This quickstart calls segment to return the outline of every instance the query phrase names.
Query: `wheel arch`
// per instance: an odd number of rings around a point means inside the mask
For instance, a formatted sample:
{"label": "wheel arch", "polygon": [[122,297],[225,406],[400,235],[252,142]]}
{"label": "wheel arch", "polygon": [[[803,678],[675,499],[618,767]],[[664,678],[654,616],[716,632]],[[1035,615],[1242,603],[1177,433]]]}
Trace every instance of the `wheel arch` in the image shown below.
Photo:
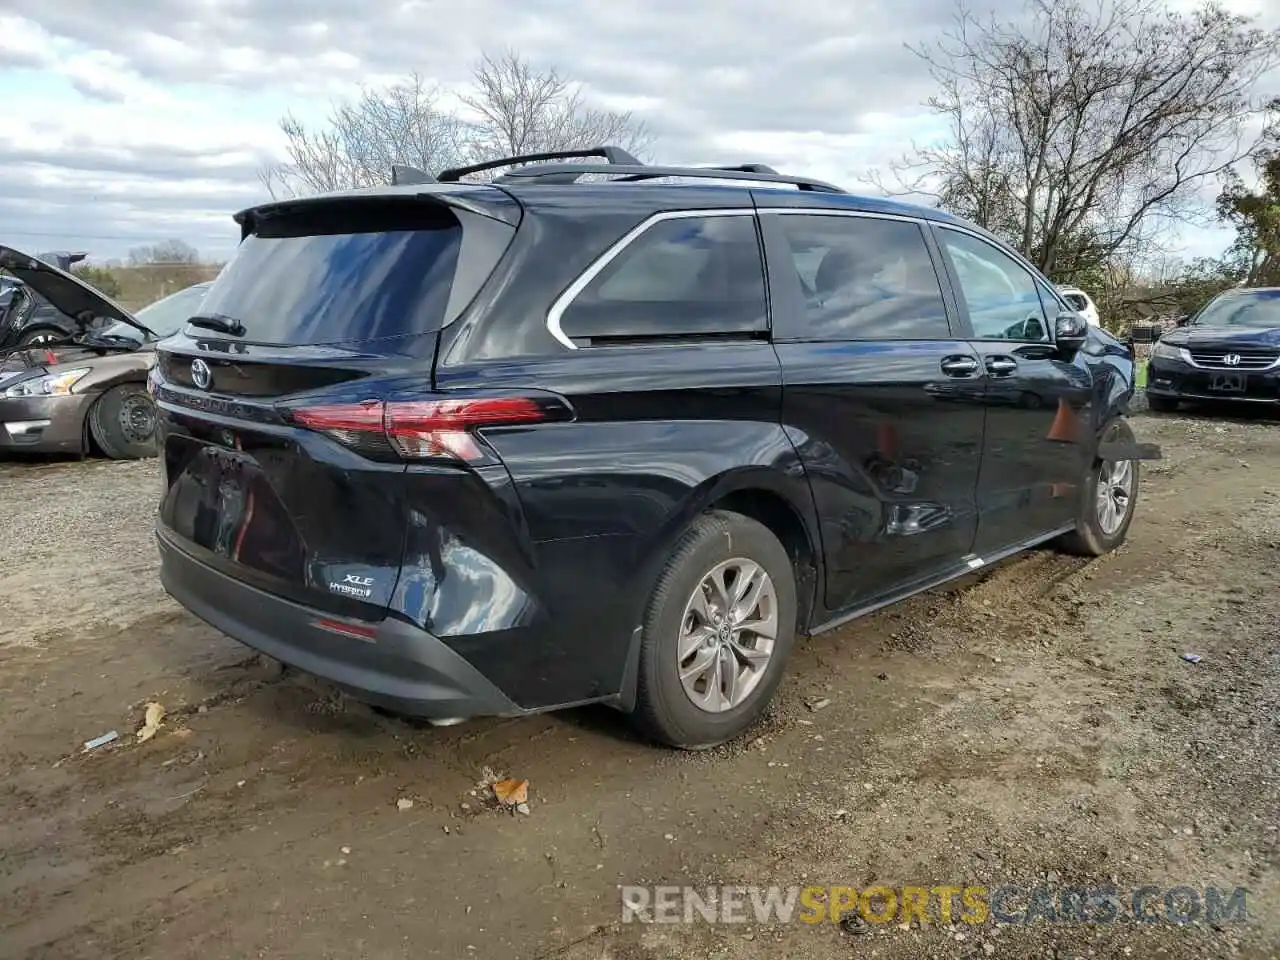
{"label": "wheel arch", "polygon": [[[742,514],[761,523],[779,539],[791,558],[796,575],[797,633],[808,633],[824,569],[816,514],[807,481],[797,466],[795,474],[768,467],[744,467],[717,474],[695,488],[685,502],[647,543],[639,556],[636,599],[632,618],[637,625],[671,549],[698,515],[715,509]],[[632,631],[622,684],[615,706],[627,712],[634,708],[639,665],[640,626]]]}

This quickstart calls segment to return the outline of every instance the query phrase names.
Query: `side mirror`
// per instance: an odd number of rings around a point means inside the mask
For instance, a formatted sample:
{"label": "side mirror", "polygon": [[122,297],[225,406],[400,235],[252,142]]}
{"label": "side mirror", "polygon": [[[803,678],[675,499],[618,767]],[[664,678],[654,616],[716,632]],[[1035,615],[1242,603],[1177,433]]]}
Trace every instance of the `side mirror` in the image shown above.
{"label": "side mirror", "polygon": [[1176,318],[1175,323],[1176,327],[1183,327],[1188,325],[1190,320],[1190,315],[1183,315]]}
{"label": "side mirror", "polygon": [[1072,354],[1079,350],[1087,340],[1088,332],[1088,324],[1083,315],[1073,312],[1063,312],[1058,315],[1055,322],[1055,342],[1058,348],[1065,353]]}

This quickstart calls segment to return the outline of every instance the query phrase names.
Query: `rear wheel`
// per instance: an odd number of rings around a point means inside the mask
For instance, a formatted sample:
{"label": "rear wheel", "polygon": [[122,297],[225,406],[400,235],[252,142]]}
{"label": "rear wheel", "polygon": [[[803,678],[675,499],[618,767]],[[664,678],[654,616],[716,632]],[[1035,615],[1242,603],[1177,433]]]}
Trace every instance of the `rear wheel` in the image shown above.
{"label": "rear wheel", "polygon": [[1178,400],[1174,398],[1155,396],[1147,393],[1147,403],[1150,410],[1154,412],[1173,412],[1177,410],[1178,406]]}
{"label": "rear wheel", "polygon": [[650,599],[643,624],[635,721],[648,735],[673,746],[690,749],[711,747],[734,738],[759,720],[777,689],[796,633],[796,592],[794,571],[787,551],[769,529],[747,516],[715,510],[698,517],[674,547]]}
{"label": "rear wheel", "polygon": [[[1083,487],[1076,530],[1063,538],[1063,547],[1070,552],[1086,556],[1100,556],[1114,549],[1124,541],[1133,516],[1139,488],[1139,460],[1110,461],[1095,459]],[[1115,442],[1131,442],[1136,438],[1125,420],[1116,420],[1105,428],[1101,440]]]}
{"label": "rear wheel", "polygon": [[112,459],[138,459],[155,455],[156,410],[142,383],[127,383],[108,389],[94,404],[89,413],[89,425],[94,441],[106,456]]}

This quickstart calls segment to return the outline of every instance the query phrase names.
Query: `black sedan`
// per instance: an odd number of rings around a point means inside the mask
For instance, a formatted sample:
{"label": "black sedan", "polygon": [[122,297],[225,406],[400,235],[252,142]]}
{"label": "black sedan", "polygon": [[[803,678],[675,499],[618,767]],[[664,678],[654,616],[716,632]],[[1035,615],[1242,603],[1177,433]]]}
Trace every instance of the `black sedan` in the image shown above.
{"label": "black sedan", "polygon": [[1146,394],[1151,409],[1164,412],[1176,409],[1180,401],[1242,401],[1274,403],[1280,401],[1280,292],[1279,288],[1235,288],[1212,299],[1184,325],[1162,337],[1156,344],[1148,365]]}
{"label": "black sedan", "polygon": [[0,454],[15,452],[65,453],[82,454],[95,450],[117,460],[154,455],[155,408],[146,389],[146,378],[155,360],[155,344],[197,312],[210,283],[203,283],[181,290],[141,310],[136,317],[68,272],[37,259],[0,245],[0,268],[24,289],[33,291],[78,326],[71,336],[0,351]]}

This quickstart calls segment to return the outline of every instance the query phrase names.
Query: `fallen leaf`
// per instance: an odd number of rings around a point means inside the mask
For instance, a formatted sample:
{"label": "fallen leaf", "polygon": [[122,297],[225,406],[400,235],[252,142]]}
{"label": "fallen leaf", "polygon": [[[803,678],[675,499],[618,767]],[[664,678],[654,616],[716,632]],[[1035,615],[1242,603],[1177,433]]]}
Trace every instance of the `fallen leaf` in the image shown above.
{"label": "fallen leaf", "polygon": [[411,799],[402,797],[402,798],[397,799],[396,804],[398,810],[403,811],[411,809],[414,805],[414,801]]}
{"label": "fallen leaf", "polygon": [[505,806],[515,806],[527,802],[529,782],[526,780],[506,779],[492,783],[492,789],[497,799]]}
{"label": "fallen leaf", "polygon": [[152,702],[146,705],[143,725],[137,732],[137,739],[139,743],[149,740],[157,733],[165,715],[164,707],[160,703]]}

